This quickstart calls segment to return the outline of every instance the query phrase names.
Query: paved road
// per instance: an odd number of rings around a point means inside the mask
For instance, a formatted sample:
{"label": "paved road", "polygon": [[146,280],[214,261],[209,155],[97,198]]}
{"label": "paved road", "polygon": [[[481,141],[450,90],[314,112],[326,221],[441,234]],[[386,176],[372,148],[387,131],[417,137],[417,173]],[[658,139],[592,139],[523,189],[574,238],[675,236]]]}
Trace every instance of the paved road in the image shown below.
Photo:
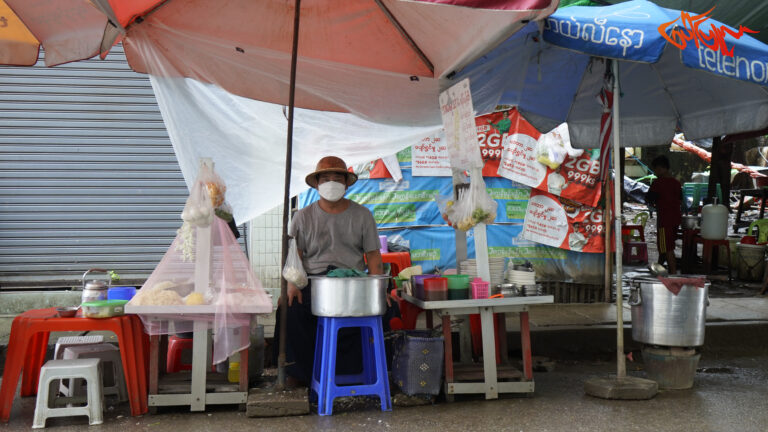
{"label": "paved road", "polygon": [[[314,414],[301,417],[266,419],[249,418],[232,407],[217,407],[206,413],[191,413],[176,408],[137,418],[126,417],[124,407],[106,412],[104,425],[89,427],[87,431],[116,430],[172,432],[252,430],[281,431],[405,431],[587,431],[591,432],[610,431],[694,431],[699,432],[714,431],[765,432],[768,428],[767,389],[768,385],[768,354],[719,357],[714,353],[704,352],[693,390],[664,391],[651,401],[610,401],[592,398],[583,394],[583,381],[590,376],[606,376],[616,368],[610,363],[595,361],[559,362],[553,372],[536,373],[536,395],[531,398],[506,398],[494,401],[466,398],[452,404],[442,403],[420,407],[396,408],[392,413],[383,413],[374,409],[340,412],[331,417],[320,417]],[[10,425],[0,425],[1,430],[29,430],[35,399],[25,398],[20,404],[17,400]],[[48,420],[48,430],[82,431],[88,421],[83,418]],[[640,363],[627,363],[631,374],[642,375]]]}

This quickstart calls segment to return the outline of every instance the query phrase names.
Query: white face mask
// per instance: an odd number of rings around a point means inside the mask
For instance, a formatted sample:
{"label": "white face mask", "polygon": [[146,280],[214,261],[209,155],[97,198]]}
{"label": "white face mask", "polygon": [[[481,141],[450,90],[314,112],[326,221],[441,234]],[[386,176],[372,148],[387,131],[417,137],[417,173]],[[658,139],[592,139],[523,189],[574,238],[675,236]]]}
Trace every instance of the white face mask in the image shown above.
{"label": "white face mask", "polygon": [[331,181],[320,184],[318,187],[318,191],[321,197],[331,202],[335,202],[342,198],[346,192],[346,188],[344,184],[338,182],[332,181]]}

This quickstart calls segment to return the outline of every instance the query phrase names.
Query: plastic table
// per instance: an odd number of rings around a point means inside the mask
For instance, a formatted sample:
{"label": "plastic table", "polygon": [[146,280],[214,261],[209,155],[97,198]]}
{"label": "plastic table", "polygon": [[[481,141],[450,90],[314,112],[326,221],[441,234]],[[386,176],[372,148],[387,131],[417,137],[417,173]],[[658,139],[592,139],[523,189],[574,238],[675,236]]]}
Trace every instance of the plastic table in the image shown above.
{"label": "plastic table", "polygon": [[19,315],[13,320],[0,393],[0,420],[4,422],[9,420],[19,378],[22,375],[21,396],[31,396],[36,395],[40,369],[44,363],[50,332],[73,331],[110,331],[116,334],[118,340],[132,416],[138,416],[147,412],[147,357],[148,337],[144,334],[142,323],[138,317],[129,315],[100,319],[77,317],[59,318],[55,308],[29,310]]}
{"label": "plastic table", "polygon": [[[499,393],[533,393],[534,387],[528,311],[531,304],[539,304],[554,303],[553,296],[512,297],[508,298],[432,301],[423,301],[406,294],[402,297],[411,304],[428,311],[435,311],[441,315],[445,347],[445,393],[450,397],[455,394],[484,393],[487,399],[497,399]],[[481,321],[483,356],[483,382],[460,382],[460,377],[455,370],[452,355],[451,327],[450,320],[451,316],[471,315],[479,313]],[[520,318],[520,327],[523,369],[523,374],[518,381],[499,382],[496,358],[496,349],[494,335],[494,313],[504,314],[512,312],[518,313]],[[505,338],[507,329],[501,328],[500,333]]]}

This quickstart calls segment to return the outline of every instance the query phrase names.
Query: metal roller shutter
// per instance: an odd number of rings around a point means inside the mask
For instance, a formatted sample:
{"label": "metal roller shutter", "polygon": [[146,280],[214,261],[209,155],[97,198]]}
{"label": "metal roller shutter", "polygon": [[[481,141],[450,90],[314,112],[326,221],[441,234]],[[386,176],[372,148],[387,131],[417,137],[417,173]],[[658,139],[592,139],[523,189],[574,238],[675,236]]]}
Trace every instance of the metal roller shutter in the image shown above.
{"label": "metal roller shutter", "polygon": [[105,60],[88,60],[45,69],[41,61],[34,67],[0,67],[0,289],[78,286],[83,271],[95,267],[116,270],[127,284],[140,284],[147,278],[168,248],[180,223],[179,216],[187,195],[187,190],[147,77],[131,71],[121,49],[118,45]]}

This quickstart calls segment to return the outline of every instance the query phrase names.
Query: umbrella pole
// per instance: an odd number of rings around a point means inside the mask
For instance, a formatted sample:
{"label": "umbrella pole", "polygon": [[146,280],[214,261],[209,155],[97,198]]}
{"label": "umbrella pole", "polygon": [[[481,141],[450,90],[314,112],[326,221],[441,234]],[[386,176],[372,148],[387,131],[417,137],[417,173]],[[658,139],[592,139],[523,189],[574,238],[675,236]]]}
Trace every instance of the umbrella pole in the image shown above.
{"label": "umbrella pole", "polygon": [[611,61],[613,76],[614,74],[612,117],[614,180],[613,184],[614,196],[614,216],[615,259],[616,277],[615,281],[616,291],[617,356],[617,379],[623,379],[626,375],[626,361],[624,353],[623,308],[622,257],[621,221],[622,213],[621,190],[620,166],[621,162],[620,133],[620,124],[619,101],[620,97],[619,72],[618,60]]}
{"label": "umbrella pole", "polygon": [[[658,384],[654,381],[626,375],[626,362],[624,354],[623,309],[622,284],[622,251],[621,228],[621,189],[618,182],[624,180],[619,178],[620,156],[619,125],[619,77],[618,62],[614,60],[607,60],[606,67],[612,67],[613,77],[613,100],[611,117],[612,123],[614,167],[614,180],[613,184],[614,196],[614,211],[612,215],[615,219],[614,223],[616,283],[617,356],[617,373],[615,377],[603,378],[594,378],[585,382],[585,392],[589,395],[605,399],[640,400],[653,398],[658,391]],[[610,242],[606,241],[606,249]]]}
{"label": "umbrella pole", "polygon": [[[296,0],[295,7],[290,77],[286,153],[284,184],[284,192],[282,221],[281,270],[285,266],[288,250],[288,227],[290,207],[290,187],[292,160],[292,148],[296,74],[301,0]],[[278,372],[276,389],[280,390],[285,388],[286,344],[287,320],[287,281],[281,277],[281,290],[279,306],[280,312],[280,320],[278,324],[280,329],[278,364]]]}

